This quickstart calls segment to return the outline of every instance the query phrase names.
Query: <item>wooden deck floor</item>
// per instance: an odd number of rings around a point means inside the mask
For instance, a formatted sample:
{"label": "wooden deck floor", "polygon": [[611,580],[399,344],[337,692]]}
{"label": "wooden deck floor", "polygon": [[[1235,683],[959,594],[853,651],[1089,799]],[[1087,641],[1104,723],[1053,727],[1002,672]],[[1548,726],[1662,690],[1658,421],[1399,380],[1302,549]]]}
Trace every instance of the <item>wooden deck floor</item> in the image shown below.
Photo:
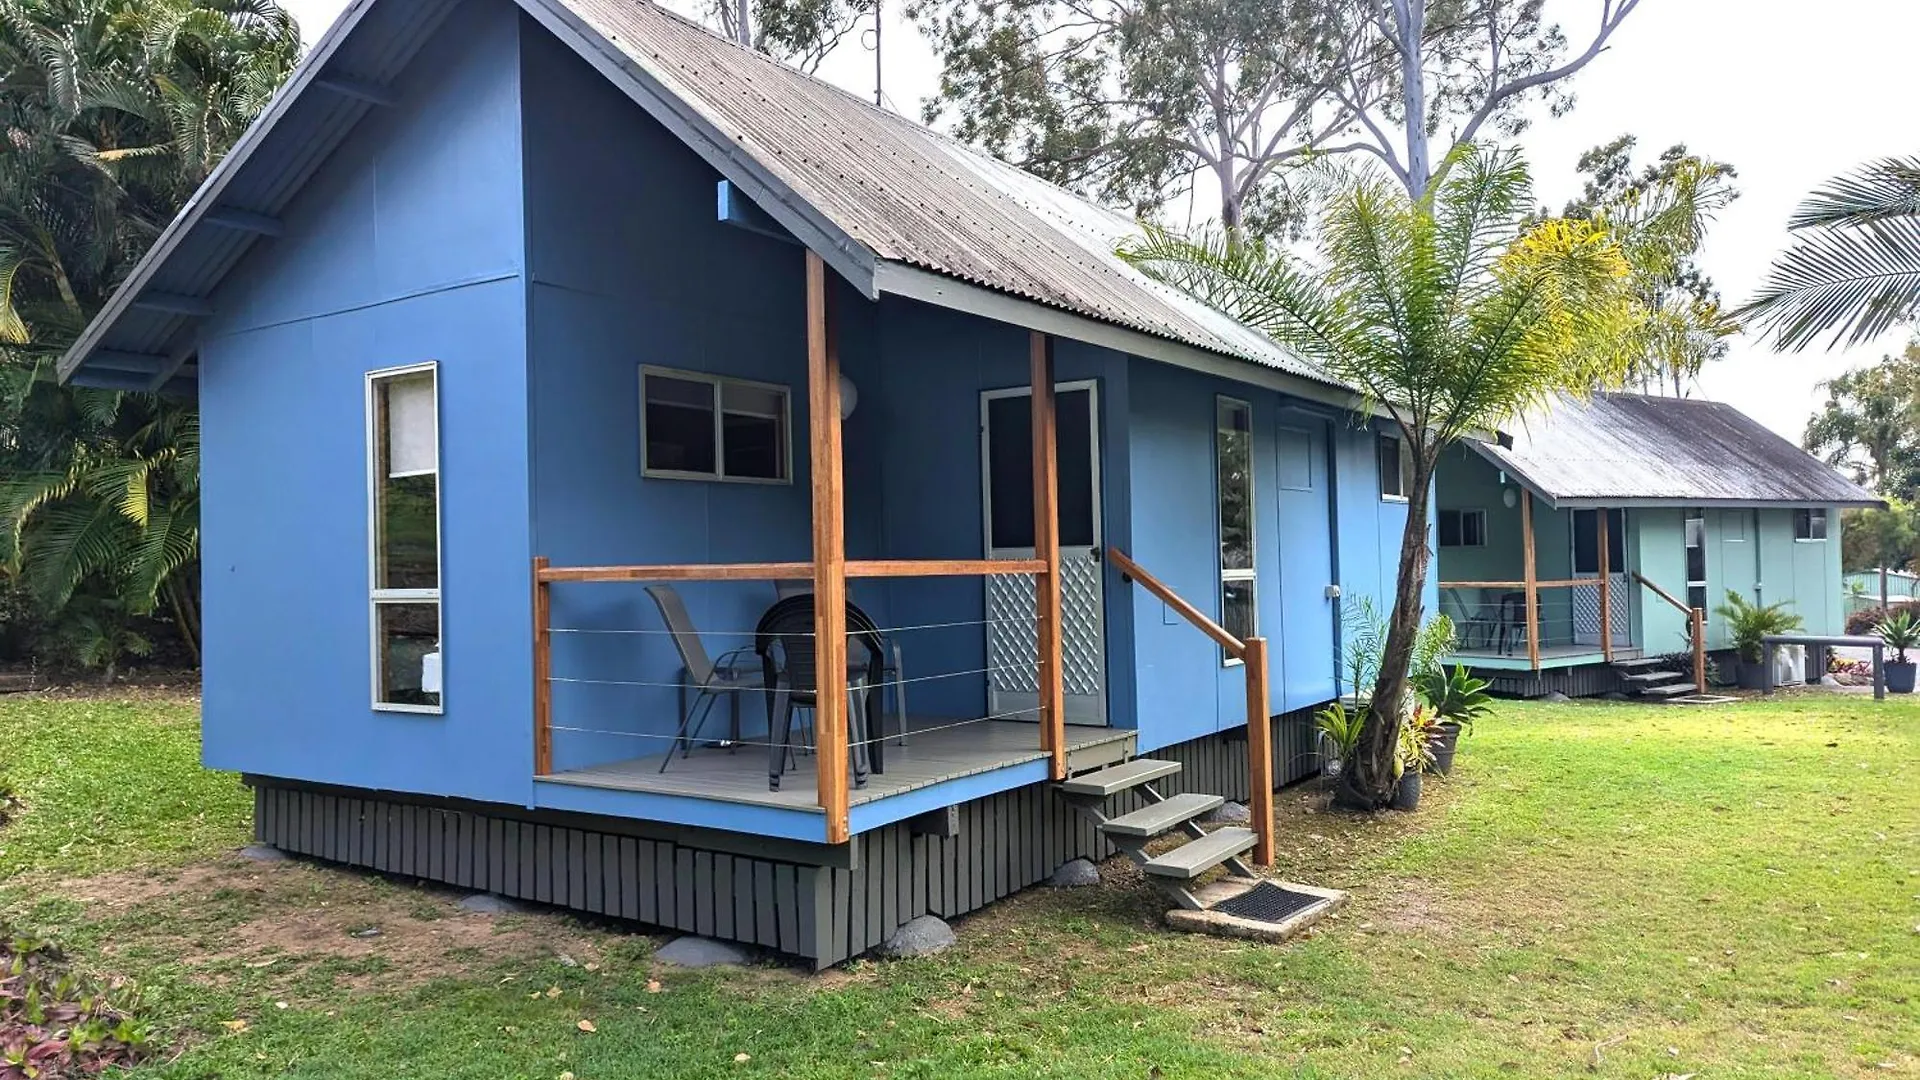
{"label": "wooden deck floor", "polygon": [[[745,745],[733,750],[697,746],[688,758],[675,758],[663,773],[659,770],[664,754],[641,757],[554,774],[543,781],[591,787],[702,798],[789,809],[818,810],[814,758],[805,754],[784,774],[780,791],[768,791],[768,749],[761,745]],[[850,791],[850,804],[858,805],[949,780],[1042,759],[1037,725],[1025,721],[984,721],[966,726],[941,728],[943,721],[914,719],[911,732],[906,747],[890,738],[884,750],[885,773],[872,775],[866,787]],[[1128,742],[1136,735],[1132,729],[1068,725],[1065,732],[1070,753]]]}

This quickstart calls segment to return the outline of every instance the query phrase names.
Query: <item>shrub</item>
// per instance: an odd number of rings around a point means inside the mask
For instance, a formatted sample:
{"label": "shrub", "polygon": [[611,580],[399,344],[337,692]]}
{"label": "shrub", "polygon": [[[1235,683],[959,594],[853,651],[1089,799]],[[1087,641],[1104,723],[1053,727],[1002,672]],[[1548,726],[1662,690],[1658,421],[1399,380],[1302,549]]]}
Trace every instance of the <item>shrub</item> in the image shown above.
{"label": "shrub", "polygon": [[105,996],[81,986],[65,969],[61,954],[45,941],[14,937],[0,927],[0,1080],[31,1080],[42,1077],[95,1076],[109,1068],[131,1066],[147,1056],[152,1041],[146,1028],[112,1006]]}

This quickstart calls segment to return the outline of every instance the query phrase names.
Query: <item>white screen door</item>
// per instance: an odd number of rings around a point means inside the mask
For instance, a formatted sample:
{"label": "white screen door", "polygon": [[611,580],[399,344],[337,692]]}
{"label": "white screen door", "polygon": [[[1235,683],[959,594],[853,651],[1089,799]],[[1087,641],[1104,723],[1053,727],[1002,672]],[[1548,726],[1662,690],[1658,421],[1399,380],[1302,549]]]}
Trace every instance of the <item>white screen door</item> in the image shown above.
{"label": "white screen door", "polygon": [[[1097,391],[1094,382],[1068,382],[1056,387],[1056,412],[1062,592],[1062,656],[1066,723],[1107,724],[1104,677],[1103,577],[1100,561],[1100,489]],[[985,549],[987,558],[1034,558],[1031,388],[985,391],[981,404]],[[1038,720],[1037,641],[1033,579],[1024,575],[998,575],[985,578],[986,644],[990,713],[1012,719]]]}

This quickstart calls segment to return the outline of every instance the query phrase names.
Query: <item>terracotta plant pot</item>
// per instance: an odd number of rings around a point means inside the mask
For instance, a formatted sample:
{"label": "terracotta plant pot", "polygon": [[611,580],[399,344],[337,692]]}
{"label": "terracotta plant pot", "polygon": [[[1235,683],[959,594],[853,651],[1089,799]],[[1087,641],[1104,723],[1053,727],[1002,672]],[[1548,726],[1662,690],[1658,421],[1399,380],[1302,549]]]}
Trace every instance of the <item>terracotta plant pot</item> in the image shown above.
{"label": "terracotta plant pot", "polygon": [[1420,800],[1422,788],[1422,773],[1418,770],[1409,770],[1403,774],[1398,784],[1392,805],[1393,809],[1403,811],[1412,811],[1416,809]]}

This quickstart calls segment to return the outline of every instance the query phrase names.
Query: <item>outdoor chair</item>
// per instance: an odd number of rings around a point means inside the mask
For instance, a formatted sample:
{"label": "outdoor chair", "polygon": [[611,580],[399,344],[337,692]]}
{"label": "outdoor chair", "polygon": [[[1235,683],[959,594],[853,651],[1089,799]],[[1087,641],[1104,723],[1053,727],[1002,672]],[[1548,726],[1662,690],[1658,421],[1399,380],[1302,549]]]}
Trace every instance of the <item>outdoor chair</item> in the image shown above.
{"label": "outdoor chair", "polygon": [[[776,602],[761,619],[755,635],[754,651],[761,657],[763,683],[770,691],[767,697],[769,741],[769,790],[777,791],[790,756],[795,711],[805,709],[818,715],[814,595],[808,591]],[[864,788],[870,771],[884,771],[879,737],[869,738],[873,729],[873,691],[882,682],[887,650],[874,622],[851,602],[847,606],[849,657],[848,714],[854,787]],[[865,653],[865,662],[854,679],[854,645]]]}
{"label": "outdoor chair", "polygon": [[[906,698],[906,682],[900,645],[896,639],[889,642],[883,671],[886,685],[891,689],[893,697],[893,714],[899,721],[897,734],[898,744],[903,747],[908,744],[908,733]],[[784,579],[775,582],[777,600],[783,601],[795,596],[813,594],[813,581],[804,579]],[[850,675],[857,662],[850,653]]]}
{"label": "outdoor chair", "polygon": [[730,698],[731,718],[729,745],[738,743],[740,736],[740,691],[762,689],[763,685],[761,668],[744,659],[753,651],[749,645],[726,651],[717,660],[710,657],[678,593],[671,585],[659,584],[645,588],[657,608],[682,661],[682,671],[678,684],[679,716],[675,740],[659,767],[664,773],[676,749],[686,758],[720,695]]}
{"label": "outdoor chair", "polygon": [[1496,619],[1483,610],[1483,602],[1477,589],[1473,591],[1474,598],[1470,604],[1460,588],[1448,588],[1441,591],[1441,608],[1454,623],[1459,635],[1459,645],[1468,649],[1492,646],[1496,635]]}
{"label": "outdoor chair", "polygon": [[1524,592],[1509,592],[1502,595],[1499,605],[1499,615],[1497,632],[1498,648],[1502,655],[1513,655],[1515,643],[1523,647],[1527,644],[1526,605],[1526,596]]}

